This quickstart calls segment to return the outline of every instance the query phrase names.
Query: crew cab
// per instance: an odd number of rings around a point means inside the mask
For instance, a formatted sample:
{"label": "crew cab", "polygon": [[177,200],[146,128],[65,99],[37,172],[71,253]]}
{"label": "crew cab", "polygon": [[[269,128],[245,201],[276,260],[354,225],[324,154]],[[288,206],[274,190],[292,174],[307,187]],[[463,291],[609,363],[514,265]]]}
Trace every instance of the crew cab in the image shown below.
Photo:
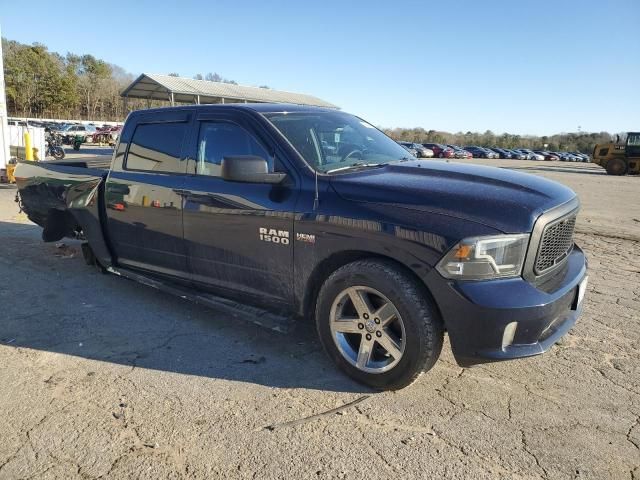
{"label": "crew cab", "polygon": [[86,260],[103,270],[206,304],[237,308],[260,320],[269,316],[288,319],[313,318],[321,342],[331,359],[353,379],[379,389],[397,389],[407,385],[433,366],[440,354],[446,331],[456,360],[462,366],[535,355],[546,351],[573,326],[581,311],[586,285],[586,259],[572,237],[580,202],[573,191],[563,185],[531,175],[482,166],[420,160],[364,120],[337,110],[281,104],[231,104],[176,107],[138,111],[128,115],[108,171],[52,162],[22,162],[17,165],[18,201],[31,220],[43,227],[44,242],[69,237],[81,238]]}

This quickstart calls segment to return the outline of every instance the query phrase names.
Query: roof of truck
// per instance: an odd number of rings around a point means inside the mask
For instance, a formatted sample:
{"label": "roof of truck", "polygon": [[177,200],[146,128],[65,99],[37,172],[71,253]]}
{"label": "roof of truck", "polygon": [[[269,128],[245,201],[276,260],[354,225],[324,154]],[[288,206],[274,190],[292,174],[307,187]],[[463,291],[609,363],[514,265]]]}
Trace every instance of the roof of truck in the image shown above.
{"label": "roof of truck", "polygon": [[156,112],[165,112],[174,110],[195,109],[199,110],[224,109],[232,109],[253,110],[260,113],[293,112],[336,112],[335,108],[322,107],[307,105],[303,105],[283,103],[229,103],[227,104],[212,104],[190,105],[182,105],[170,107],[161,107],[139,110],[133,113],[142,114]]}

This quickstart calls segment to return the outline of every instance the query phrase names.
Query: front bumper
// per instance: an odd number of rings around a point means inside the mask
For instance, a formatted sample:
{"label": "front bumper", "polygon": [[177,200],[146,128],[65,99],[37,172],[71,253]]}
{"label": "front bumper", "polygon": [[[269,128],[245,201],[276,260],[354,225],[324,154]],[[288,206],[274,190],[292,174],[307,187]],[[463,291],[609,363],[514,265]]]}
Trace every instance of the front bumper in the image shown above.
{"label": "front bumper", "polygon": [[546,351],[571,329],[581,312],[583,302],[579,302],[579,288],[586,276],[587,265],[585,255],[576,245],[561,270],[544,284],[536,285],[522,278],[505,279],[486,281],[453,281],[444,279],[435,270],[430,273],[427,283],[441,312],[450,340],[454,356],[459,365],[465,367],[483,363],[538,355]]}

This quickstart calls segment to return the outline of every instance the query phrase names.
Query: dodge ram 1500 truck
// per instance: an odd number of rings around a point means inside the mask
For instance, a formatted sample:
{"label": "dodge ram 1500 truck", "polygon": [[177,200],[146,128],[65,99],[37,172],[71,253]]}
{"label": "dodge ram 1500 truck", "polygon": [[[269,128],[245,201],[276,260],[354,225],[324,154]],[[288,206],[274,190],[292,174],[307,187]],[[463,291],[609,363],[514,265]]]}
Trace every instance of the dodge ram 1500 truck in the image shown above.
{"label": "dodge ram 1500 truck", "polygon": [[16,171],[20,204],[31,220],[43,227],[43,241],[72,237],[84,239],[84,257],[104,270],[205,303],[219,301],[278,318],[314,318],[319,338],[330,358],[353,379],[376,388],[393,390],[407,385],[436,363],[447,331],[455,359],[461,366],[542,354],[572,327],[579,315],[586,286],[586,259],[572,237],[580,203],[572,189],[538,177],[502,169],[412,158],[406,150],[364,120],[337,110],[281,104],[229,104],[152,109],[130,113],[123,129],[108,171],[76,167],[61,163],[19,162]]}

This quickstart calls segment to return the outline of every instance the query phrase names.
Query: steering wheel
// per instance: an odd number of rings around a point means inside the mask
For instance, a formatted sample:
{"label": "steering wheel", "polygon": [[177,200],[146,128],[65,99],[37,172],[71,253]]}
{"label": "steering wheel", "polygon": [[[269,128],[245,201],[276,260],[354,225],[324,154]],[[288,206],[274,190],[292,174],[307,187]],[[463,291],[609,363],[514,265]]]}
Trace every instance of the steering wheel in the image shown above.
{"label": "steering wheel", "polygon": [[364,154],[362,150],[358,149],[354,149],[348,152],[348,153],[341,158],[340,162],[344,162],[353,155],[358,154],[359,154],[361,159],[362,159]]}

